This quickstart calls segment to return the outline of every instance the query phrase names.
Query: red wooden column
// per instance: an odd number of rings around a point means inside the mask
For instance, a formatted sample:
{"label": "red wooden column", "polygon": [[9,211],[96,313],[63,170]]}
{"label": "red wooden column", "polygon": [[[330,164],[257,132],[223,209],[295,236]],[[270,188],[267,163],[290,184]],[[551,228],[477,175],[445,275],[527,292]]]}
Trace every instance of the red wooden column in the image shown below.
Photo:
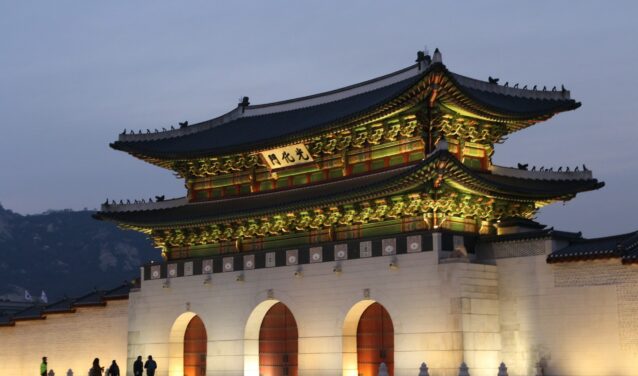
{"label": "red wooden column", "polygon": [[390,376],[394,376],[394,333],[392,321],[388,313],[384,307],[378,303],[374,303],[365,310],[360,318],[357,330],[357,350],[358,372],[359,376],[376,376],[381,362],[386,364]]}
{"label": "red wooden column", "polygon": [[198,316],[194,316],[188,324],[184,337],[184,376],[206,376],[207,339],[207,335],[205,327],[202,321]]}
{"label": "red wooden column", "polygon": [[262,322],[259,337],[259,353],[260,375],[267,376],[298,376],[298,332],[296,322],[291,312],[284,304],[279,302],[274,305],[266,314]]}

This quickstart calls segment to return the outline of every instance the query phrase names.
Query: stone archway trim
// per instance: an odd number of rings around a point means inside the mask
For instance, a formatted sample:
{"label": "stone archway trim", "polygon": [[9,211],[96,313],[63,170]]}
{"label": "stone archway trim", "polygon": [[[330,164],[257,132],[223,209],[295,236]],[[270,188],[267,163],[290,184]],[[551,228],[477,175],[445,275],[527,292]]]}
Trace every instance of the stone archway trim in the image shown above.
{"label": "stone archway trim", "polygon": [[342,351],[343,352],[342,361],[343,376],[358,376],[357,347],[357,329],[360,318],[365,310],[376,301],[372,299],[366,299],[358,302],[349,310],[344,320],[343,328]]}

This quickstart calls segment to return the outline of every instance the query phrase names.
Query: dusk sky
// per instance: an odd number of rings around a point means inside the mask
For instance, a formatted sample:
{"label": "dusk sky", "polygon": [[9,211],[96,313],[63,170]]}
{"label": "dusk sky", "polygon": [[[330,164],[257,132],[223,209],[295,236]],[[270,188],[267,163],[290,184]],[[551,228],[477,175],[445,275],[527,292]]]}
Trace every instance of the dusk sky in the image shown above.
{"label": "dusk sky", "polygon": [[581,194],[566,204],[555,204],[541,210],[537,220],[561,230],[583,231],[585,236],[609,235],[638,229],[637,171],[638,62],[638,1],[527,1],[436,2],[416,1],[243,1],[235,2],[191,1],[5,1],[0,1],[0,204],[23,215],[54,209],[96,209],[104,199],[148,198],[156,195],[183,196],[184,185],[167,170],[152,166],[107,146],[124,129],[168,128],[180,121],[197,122],[213,118],[235,107],[240,96],[249,96],[252,104],[281,100],[338,88],[382,75],[413,64],[418,49],[440,47],[445,65],[454,72],[484,80],[491,76],[513,83],[553,87],[563,84],[583,106],[510,136],[505,144],[497,146],[494,163],[515,167],[517,162],[548,167],[587,165],[606,186],[598,191]]}

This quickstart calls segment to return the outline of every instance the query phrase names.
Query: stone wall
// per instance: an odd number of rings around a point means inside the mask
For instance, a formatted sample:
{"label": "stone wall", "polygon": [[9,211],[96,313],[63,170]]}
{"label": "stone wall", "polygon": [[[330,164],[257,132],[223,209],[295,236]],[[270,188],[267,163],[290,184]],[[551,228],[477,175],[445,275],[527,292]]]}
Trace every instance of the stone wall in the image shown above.
{"label": "stone wall", "polygon": [[109,301],[106,307],[79,308],[76,313],[49,315],[46,320],[20,321],[13,327],[0,327],[0,374],[23,376],[36,374],[41,356],[47,355],[57,375],[64,375],[70,367],[76,375],[85,375],[94,357],[99,357],[106,366],[114,358],[131,376],[132,362],[138,355],[153,355],[159,363],[158,376],[182,376],[183,336],[189,320],[196,314],[204,321],[208,337],[207,376],[258,376],[258,340],[261,321],[270,306],[280,301],[290,309],[297,323],[299,335],[299,374],[311,376],[356,376],[356,331],[358,319],[365,308],[376,301],[385,307],[394,323],[395,376],[415,376],[422,361],[427,362],[432,376],[456,376],[461,362],[466,361],[473,376],[494,376],[501,360],[507,364],[510,376],[536,376],[535,363],[543,359],[547,376],[633,376],[638,374],[638,267],[623,265],[618,261],[594,261],[557,264],[546,264],[546,255],[561,244],[549,239],[500,243],[478,251],[498,257],[491,261],[471,262],[464,258],[448,259],[450,253],[441,251],[440,239],[434,237],[434,250],[396,255],[180,277],[142,280],[142,288],[131,293],[128,301]]}
{"label": "stone wall", "polygon": [[502,357],[509,368],[511,376],[534,375],[534,366],[541,358],[546,361],[546,375],[577,376],[600,376],[604,375],[629,376],[638,375],[638,327],[636,320],[638,309],[638,268],[620,264],[620,260],[578,262],[547,265],[545,255],[538,256],[498,259],[500,313],[502,346]]}
{"label": "stone wall", "polygon": [[[426,360],[433,376],[457,376],[459,363],[466,357],[473,370],[472,376],[495,375],[499,360],[500,340],[498,335],[497,280],[496,267],[462,262],[439,264],[437,251],[418,253],[340,261],[342,273],[333,272],[336,263],[304,264],[301,269],[295,266],[212,274],[211,284],[205,283],[205,275],[188,276],[170,279],[170,287],[164,287],[165,280],[144,280],[140,291],[130,294],[129,347],[129,365],[137,355],[154,355],[159,365],[158,376],[181,375],[180,341],[187,319],[196,313],[206,325],[208,340],[207,375],[258,375],[257,357],[254,348],[255,336],[267,307],[277,301],[285,303],[296,318],[299,334],[299,375],[356,375],[356,344],[353,351],[352,332],[356,333],[358,317],[367,304],[377,301],[386,308],[392,319],[395,332],[395,376],[415,376],[422,361]],[[294,277],[299,269],[304,276]],[[393,260],[399,268],[389,267]],[[244,281],[236,281],[241,274]]]}
{"label": "stone wall", "polygon": [[0,375],[23,376],[38,375],[42,356],[48,356],[49,369],[53,369],[56,375],[64,376],[70,368],[75,376],[86,376],[94,358],[99,357],[102,365],[107,366],[115,359],[119,365],[122,372],[126,372],[126,356],[128,305],[126,300],[110,301],[105,307],[94,307],[78,308],[75,313],[64,313],[48,315],[45,320],[19,321],[13,326],[0,328]]}

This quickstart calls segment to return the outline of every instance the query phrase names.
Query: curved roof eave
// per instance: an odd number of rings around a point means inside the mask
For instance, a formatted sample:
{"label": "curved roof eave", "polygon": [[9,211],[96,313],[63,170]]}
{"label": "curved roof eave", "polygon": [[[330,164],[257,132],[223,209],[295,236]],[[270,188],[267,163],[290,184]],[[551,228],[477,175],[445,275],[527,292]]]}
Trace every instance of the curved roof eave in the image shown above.
{"label": "curved roof eave", "polygon": [[291,100],[245,107],[247,112],[253,112],[253,115],[242,115],[241,107],[217,118],[178,130],[138,135],[121,134],[119,140],[110,144],[112,148],[127,152],[139,158],[163,160],[170,159],[186,159],[218,156],[272,146],[311,136],[368,116],[383,110],[383,105],[395,101],[433,76],[442,76],[453,88],[447,95],[451,100],[464,108],[491,118],[509,116],[515,121],[541,121],[556,113],[578,108],[581,104],[569,98],[569,92],[537,91],[518,89],[492,84],[462,76],[449,71],[442,63],[434,63],[422,70],[412,66],[382,77],[332,91]]}
{"label": "curved roof eave", "polygon": [[[517,201],[537,201],[562,199],[580,192],[597,188],[601,183],[594,179],[587,181],[580,181],[574,186],[562,187],[562,183],[554,182],[549,183],[555,190],[549,189],[541,190],[531,189],[525,190],[526,184],[510,186],[494,181],[464,166],[446,150],[438,150],[416,164],[374,174],[354,177],[337,182],[320,184],[311,188],[317,192],[307,193],[308,186],[292,190],[304,194],[291,201],[279,201],[282,194],[289,196],[289,191],[272,192],[229,199],[225,201],[216,201],[188,204],[183,206],[151,210],[137,210],[128,212],[123,210],[101,211],[94,216],[98,219],[110,220],[134,227],[162,228],[178,222],[184,227],[212,223],[227,222],[265,215],[274,215],[287,211],[306,210],[318,206],[343,205],[409,191],[432,179],[426,175],[443,173],[445,177],[494,197]],[[215,209],[213,205],[225,204],[234,202],[232,212],[225,213],[219,208]],[[241,200],[245,204],[251,200],[257,202],[261,199],[264,203],[240,209]],[[188,209],[202,212],[196,216],[188,218]],[[167,217],[165,222],[156,222],[161,212]],[[324,189],[328,184],[332,185],[333,191]],[[214,212],[220,213],[217,218],[210,216]],[[441,161],[448,162],[443,166],[438,166]],[[525,180],[511,177],[510,180]]]}

